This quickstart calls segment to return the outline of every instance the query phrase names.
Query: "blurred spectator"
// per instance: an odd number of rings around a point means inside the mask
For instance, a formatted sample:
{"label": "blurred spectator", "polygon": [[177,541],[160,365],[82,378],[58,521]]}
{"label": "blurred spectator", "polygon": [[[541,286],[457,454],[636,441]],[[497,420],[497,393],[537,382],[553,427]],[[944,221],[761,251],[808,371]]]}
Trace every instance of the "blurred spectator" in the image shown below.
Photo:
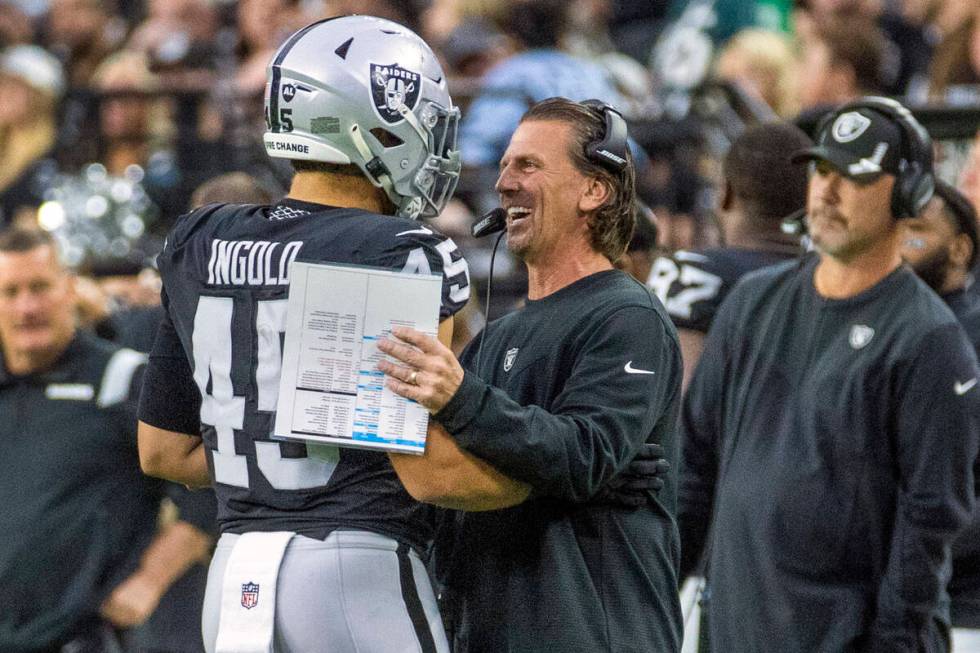
{"label": "blurred spectator", "polygon": [[885,42],[880,30],[869,20],[856,18],[849,20],[831,20],[817,25],[813,36],[803,42],[803,53],[800,74],[800,101],[802,112],[795,121],[807,131],[811,131],[821,117],[834,107],[864,95],[879,95],[883,89]]}
{"label": "blurred spectator", "polygon": [[715,65],[715,76],[720,79],[736,83],[745,91],[771,108],[775,114],[788,120],[799,112],[799,64],[791,41],[784,34],[755,29],[738,32],[721,50]]}
{"label": "blurred spectator", "polygon": [[672,0],[670,17],[679,17],[683,11],[698,11],[710,16],[705,24],[714,44],[721,45],[743,29],[759,28],[771,31],[787,31],[789,24],[789,3],[778,0],[713,0],[706,2],[699,0]]}
{"label": "blurred spectator", "polygon": [[610,35],[616,45],[616,49],[637,60],[643,62],[648,60],[652,46],[663,25],[668,9],[668,2],[636,2],[632,0],[612,0],[612,17],[610,23]]}
{"label": "blurred spectator", "polygon": [[96,69],[104,59],[120,47],[126,35],[127,26],[123,20],[115,14],[115,0],[51,0],[45,23],[45,43],[65,64],[69,87],[73,89],[87,88]]}
{"label": "blurred spectator", "polygon": [[73,277],[58,263],[53,243],[40,231],[8,230],[0,234],[0,403],[7,418],[1,427],[0,448],[6,469],[0,480],[0,493],[7,507],[0,514],[0,578],[6,594],[0,614],[0,651],[116,651],[114,629],[126,629],[144,622],[176,578],[207,551],[207,542],[188,540],[179,524],[157,531],[157,517],[162,485],[140,474],[135,435],[135,410],[143,356],[76,330]]}
{"label": "blurred spectator", "polygon": [[401,24],[418,33],[422,32],[420,19],[433,0],[330,0],[329,4],[332,15],[339,15],[356,14],[374,16],[394,21]]}
{"label": "blurred spectator", "polygon": [[300,9],[300,3],[295,0],[240,0],[237,5],[237,23],[239,35],[240,59],[235,81],[238,93],[243,96],[260,98],[266,83],[266,69],[276,50],[287,37],[306,23],[306,18]]}
{"label": "blurred spectator", "polygon": [[602,67],[563,52],[559,45],[566,31],[568,6],[565,0],[514,0],[509,4],[504,31],[521,50],[496,65],[483,77],[481,94],[472,102],[460,128],[460,149],[464,165],[495,167],[522,115],[531,103],[550,97],[561,96],[576,100],[596,98],[616,106],[622,106],[622,99]]}
{"label": "blurred spectator", "polygon": [[961,173],[959,184],[960,188],[971,203],[976,211],[980,214],[980,131],[978,131],[971,148],[965,165]]}
{"label": "blurred spectator", "polygon": [[936,49],[929,73],[929,99],[934,102],[944,102],[961,105],[975,105],[980,103],[980,6],[969,0],[950,0],[943,6],[944,12],[937,21],[937,28],[941,30],[943,37]]}
{"label": "blurred spectator", "polygon": [[480,79],[494,66],[513,54],[512,42],[486,20],[478,17],[471,17],[463,20],[454,27],[442,43],[441,51],[450,69],[459,76]]}
{"label": "blurred spectator", "polygon": [[[159,210],[162,218],[154,226],[154,233],[164,234],[172,221],[187,209],[186,202],[197,180],[211,176],[229,162],[196,140],[194,125],[175,124],[172,118],[173,105],[163,93],[159,77],[149,70],[148,61],[144,53],[125,51],[112,57],[101,65],[93,80],[101,95],[99,117],[100,157],[110,176],[117,177],[136,174],[142,187]],[[182,148],[179,137],[185,141]]]}
{"label": "blurred spectator", "polygon": [[210,43],[217,30],[217,15],[213,4],[207,0],[146,0],[147,16],[134,30],[127,43],[127,49],[136,51],[145,55],[149,68],[158,73],[177,68],[195,68],[206,67],[210,64],[213,53]]}
{"label": "blurred spectator", "polygon": [[46,179],[53,176],[55,165],[52,159],[57,138],[57,109],[59,100],[64,90],[64,79],[61,66],[57,59],[38,46],[23,45],[11,47],[0,53],[0,139],[0,225],[23,220],[33,222],[34,211],[41,202]]}
{"label": "blurred spectator", "polygon": [[31,43],[34,38],[34,27],[29,16],[22,11],[16,4],[7,0],[0,0],[0,49],[16,45]]}
{"label": "blurred spectator", "polygon": [[656,106],[653,96],[652,79],[647,69],[636,60],[616,50],[609,29],[614,9],[613,0],[573,0],[569,5],[569,27],[562,41],[564,48],[571,54],[590,60],[604,68],[625,102],[620,108],[627,116],[635,116]]}
{"label": "blurred spectator", "polygon": [[904,95],[913,80],[926,73],[932,51],[932,42],[929,36],[927,23],[921,20],[922,10],[912,8],[908,13],[897,8],[901,3],[887,2],[883,0],[802,0],[794,16],[798,33],[805,41],[823,25],[836,22],[860,24],[871,23],[877,26],[882,38],[881,81],[881,94],[895,96]]}
{"label": "blurred spectator", "polygon": [[804,167],[789,162],[793,153],[813,143],[799,128],[787,123],[775,122],[750,127],[735,140],[724,159],[722,187],[717,208],[724,247],[694,251],[682,250],[656,260],[647,282],[664,304],[679,333],[683,359],[685,388],[700,358],[705,337],[719,307],[740,278],[751,271],[786,260],[800,253],[799,237],[785,234],[781,227],[784,219],[803,209],[805,204],[807,177]]}

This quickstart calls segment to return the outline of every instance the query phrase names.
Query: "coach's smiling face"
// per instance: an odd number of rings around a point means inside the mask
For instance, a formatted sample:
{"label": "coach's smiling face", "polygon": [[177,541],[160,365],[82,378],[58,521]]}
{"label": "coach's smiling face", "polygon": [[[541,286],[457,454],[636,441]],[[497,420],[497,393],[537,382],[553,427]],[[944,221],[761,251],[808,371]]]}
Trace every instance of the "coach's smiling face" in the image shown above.
{"label": "coach's smiling face", "polygon": [[542,263],[571,250],[576,242],[589,236],[584,210],[595,210],[587,196],[591,180],[576,168],[570,156],[573,129],[564,122],[553,120],[527,120],[518,126],[500,163],[500,173],[496,186],[503,207],[508,213],[507,224],[508,248],[527,263]]}

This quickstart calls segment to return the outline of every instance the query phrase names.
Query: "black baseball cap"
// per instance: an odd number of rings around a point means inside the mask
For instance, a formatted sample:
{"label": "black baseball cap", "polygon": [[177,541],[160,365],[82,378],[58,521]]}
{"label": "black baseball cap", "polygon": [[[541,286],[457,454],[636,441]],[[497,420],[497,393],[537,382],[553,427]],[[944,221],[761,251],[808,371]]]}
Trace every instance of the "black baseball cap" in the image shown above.
{"label": "black baseball cap", "polygon": [[795,153],[791,158],[794,163],[812,160],[822,160],[827,162],[843,175],[856,180],[871,181],[884,173],[898,175],[903,157],[905,135],[901,126],[891,117],[872,108],[858,107],[838,113],[832,121],[822,127],[815,146]]}
{"label": "black baseball cap", "polygon": [[944,202],[946,212],[952,216],[960,233],[966,234],[972,242],[973,249],[969,267],[974,267],[980,255],[980,233],[978,233],[977,214],[967,197],[950,184],[940,180],[936,180],[934,197],[939,197]]}

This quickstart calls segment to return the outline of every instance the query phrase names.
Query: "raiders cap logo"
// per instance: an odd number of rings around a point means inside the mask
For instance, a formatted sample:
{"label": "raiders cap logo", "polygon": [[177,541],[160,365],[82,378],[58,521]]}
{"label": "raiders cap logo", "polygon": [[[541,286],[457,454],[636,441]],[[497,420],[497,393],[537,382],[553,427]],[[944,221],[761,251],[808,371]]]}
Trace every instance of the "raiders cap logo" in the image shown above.
{"label": "raiders cap logo", "polygon": [[855,111],[840,114],[835,120],[832,127],[832,135],[835,141],[842,143],[850,142],[860,137],[866,130],[871,123],[870,119]]}
{"label": "raiders cap logo", "polygon": [[409,110],[415,110],[420,97],[421,83],[419,74],[407,70],[395,64],[388,65],[370,64],[371,89],[375,108],[379,116],[391,125],[404,120],[398,109],[404,104]]}

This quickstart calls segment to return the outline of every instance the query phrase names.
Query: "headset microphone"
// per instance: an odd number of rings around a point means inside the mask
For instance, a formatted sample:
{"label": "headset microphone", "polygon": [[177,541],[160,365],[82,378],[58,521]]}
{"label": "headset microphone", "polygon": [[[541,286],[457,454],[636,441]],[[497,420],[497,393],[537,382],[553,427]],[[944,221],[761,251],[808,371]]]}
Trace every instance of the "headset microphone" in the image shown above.
{"label": "headset microphone", "polygon": [[506,228],[506,221],[507,213],[505,209],[498,207],[484,214],[479,221],[472,226],[471,231],[473,237],[479,238],[502,231]]}
{"label": "headset microphone", "polygon": [[783,219],[780,224],[780,228],[783,233],[789,235],[796,235],[801,236],[806,235],[807,229],[805,220],[806,216],[806,209],[799,209]]}

